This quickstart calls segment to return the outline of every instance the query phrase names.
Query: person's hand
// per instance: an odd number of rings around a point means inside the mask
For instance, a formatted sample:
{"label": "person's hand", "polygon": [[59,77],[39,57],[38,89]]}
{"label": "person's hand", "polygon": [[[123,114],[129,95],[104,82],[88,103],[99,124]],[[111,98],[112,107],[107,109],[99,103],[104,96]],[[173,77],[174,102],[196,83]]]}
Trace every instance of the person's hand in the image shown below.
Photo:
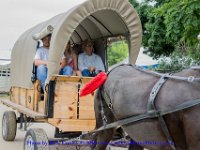
{"label": "person's hand", "polygon": [[60,66],[60,68],[63,68],[68,65],[67,60],[65,57],[64,59],[62,59]]}
{"label": "person's hand", "polygon": [[88,68],[90,72],[95,72],[95,70],[96,68],[92,66]]}
{"label": "person's hand", "polygon": [[45,65],[47,66],[48,62],[49,61],[45,61]]}

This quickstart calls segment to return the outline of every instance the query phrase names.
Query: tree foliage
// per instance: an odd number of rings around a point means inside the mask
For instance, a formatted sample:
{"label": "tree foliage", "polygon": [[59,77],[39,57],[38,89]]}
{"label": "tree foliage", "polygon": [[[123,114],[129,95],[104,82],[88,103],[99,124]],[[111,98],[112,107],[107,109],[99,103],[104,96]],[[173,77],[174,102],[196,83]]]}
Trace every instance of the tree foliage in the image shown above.
{"label": "tree foliage", "polygon": [[109,45],[108,49],[107,53],[108,51],[108,66],[111,66],[118,63],[119,62],[123,61],[124,59],[128,57],[128,45],[126,41],[118,41],[116,42],[115,42]]}
{"label": "tree foliage", "polygon": [[[131,2],[138,12],[141,19],[142,24],[143,28],[143,45],[150,53],[154,58],[160,57],[162,55],[169,56],[175,49],[179,51],[184,55],[189,55],[192,57],[197,56],[193,53],[199,53],[197,35],[200,33],[200,0],[146,0],[138,5],[134,0],[129,0]],[[200,58],[200,54],[198,57]]]}
{"label": "tree foliage", "polygon": [[197,37],[200,32],[200,1],[194,0],[173,0],[169,3],[164,4],[164,5],[160,8],[163,13],[165,18],[164,22],[166,26],[166,38],[176,44],[177,43],[178,43],[184,46],[180,47],[182,48],[183,52],[186,52],[188,50],[195,48],[194,46],[198,45],[198,41]]}

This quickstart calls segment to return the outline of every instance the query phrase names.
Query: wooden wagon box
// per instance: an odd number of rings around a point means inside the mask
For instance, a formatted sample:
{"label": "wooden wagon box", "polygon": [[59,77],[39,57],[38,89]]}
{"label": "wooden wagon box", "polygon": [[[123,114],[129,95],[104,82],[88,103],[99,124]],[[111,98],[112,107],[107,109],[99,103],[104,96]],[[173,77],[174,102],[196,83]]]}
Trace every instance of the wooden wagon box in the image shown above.
{"label": "wooden wagon box", "polygon": [[34,84],[33,89],[27,89],[19,87],[11,87],[11,94],[10,101],[4,101],[3,103],[17,110],[22,113],[35,119],[35,121],[43,119],[43,121],[47,122],[58,128],[64,132],[71,131],[89,131],[94,129],[95,127],[94,99],[94,95],[90,95],[82,97],[79,97],[79,93],[81,88],[93,78],[86,77],[68,76],[55,75],[51,79],[47,92],[44,93],[44,98],[45,99],[41,100],[42,94],[40,90],[40,83],[38,80]]}
{"label": "wooden wagon box", "polygon": [[49,99],[48,101],[50,102],[48,107],[52,107],[52,111],[48,113],[49,117],[48,118],[48,122],[54,126],[58,127],[60,130],[65,131],[89,131],[95,128],[95,124],[94,103],[94,95],[89,95],[84,97],[80,97],[79,94],[81,88],[93,78],[86,77],[68,76],[60,76],[56,75],[58,76],[53,76],[49,84],[53,83],[52,86],[54,87],[48,86],[52,89],[48,89],[55,92],[50,92]]}
{"label": "wooden wagon box", "polygon": [[[13,108],[26,115],[34,118],[38,118],[42,119],[45,118],[45,113],[46,113],[45,109],[45,105],[44,101],[41,100],[41,96],[45,94],[42,94],[40,89],[41,87],[40,82],[38,79],[34,84],[33,88],[29,89],[25,88],[12,86],[10,92],[10,101],[6,100],[3,100],[2,102],[7,105]],[[39,115],[34,115],[36,114],[41,114]]]}

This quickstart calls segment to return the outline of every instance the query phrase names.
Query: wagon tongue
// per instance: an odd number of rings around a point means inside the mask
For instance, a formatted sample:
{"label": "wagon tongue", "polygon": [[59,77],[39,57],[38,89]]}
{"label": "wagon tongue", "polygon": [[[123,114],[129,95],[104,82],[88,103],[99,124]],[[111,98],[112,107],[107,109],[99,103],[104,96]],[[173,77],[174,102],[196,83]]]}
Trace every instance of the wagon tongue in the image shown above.
{"label": "wagon tongue", "polygon": [[80,96],[85,96],[93,92],[102,85],[103,85],[107,78],[107,74],[103,72],[101,72],[89,82],[82,88],[80,92]]}

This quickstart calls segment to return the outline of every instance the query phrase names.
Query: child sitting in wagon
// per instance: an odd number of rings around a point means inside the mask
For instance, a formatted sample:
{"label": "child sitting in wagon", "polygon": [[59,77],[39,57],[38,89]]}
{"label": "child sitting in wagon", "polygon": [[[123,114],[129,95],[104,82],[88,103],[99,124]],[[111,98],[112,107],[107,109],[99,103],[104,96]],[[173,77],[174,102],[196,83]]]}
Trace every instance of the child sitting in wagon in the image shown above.
{"label": "child sitting in wagon", "polygon": [[61,65],[60,74],[63,75],[70,75],[68,76],[74,75],[81,76],[81,72],[78,69],[78,62],[77,58],[78,60],[77,54],[73,51],[72,50],[70,42],[68,42],[68,43],[65,50],[63,57],[61,61]]}

